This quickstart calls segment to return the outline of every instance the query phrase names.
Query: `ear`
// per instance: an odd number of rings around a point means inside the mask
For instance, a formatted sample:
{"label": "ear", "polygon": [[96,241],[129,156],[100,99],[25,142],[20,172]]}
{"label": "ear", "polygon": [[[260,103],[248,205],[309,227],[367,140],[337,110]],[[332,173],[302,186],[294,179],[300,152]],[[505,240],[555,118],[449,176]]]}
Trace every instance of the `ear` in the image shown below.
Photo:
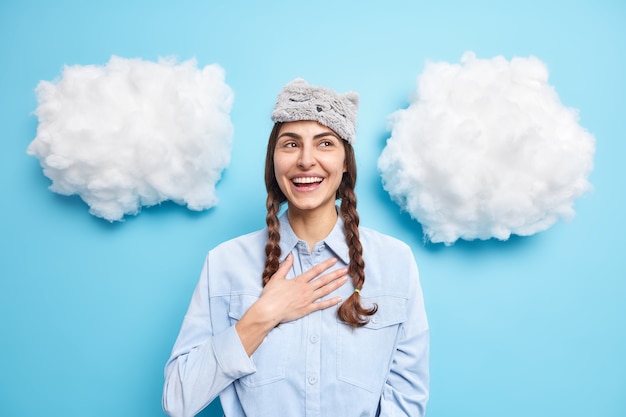
{"label": "ear", "polygon": [[344,94],[344,97],[350,102],[354,105],[355,109],[358,107],[359,101],[359,97],[358,93],[353,92],[349,92]]}

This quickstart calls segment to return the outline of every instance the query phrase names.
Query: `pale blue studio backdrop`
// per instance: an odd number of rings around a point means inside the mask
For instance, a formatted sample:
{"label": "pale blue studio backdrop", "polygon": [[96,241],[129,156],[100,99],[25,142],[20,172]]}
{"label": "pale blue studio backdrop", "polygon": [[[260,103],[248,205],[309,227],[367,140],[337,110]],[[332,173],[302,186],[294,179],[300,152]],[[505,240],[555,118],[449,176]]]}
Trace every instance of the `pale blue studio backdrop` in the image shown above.
{"label": "pale blue studio backdrop", "polygon": [[[431,396],[427,415],[434,417],[586,416],[613,417],[626,416],[626,265],[624,208],[626,185],[626,2],[621,0],[419,1],[232,1],[60,1],[0,0],[0,192],[0,416],[13,417],[161,417],[162,373],[207,251],[222,240],[264,227],[263,161],[272,105],[281,86],[297,76],[342,91],[355,90],[361,94],[357,150],[360,177],[357,188],[362,223],[402,239],[411,245],[419,266],[432,333]],[[375,163],[387,139],[386,117],[408,104],[426,60],[456,62],[470,49],[480,58],[536,56],[548,65],[550,80],[565,105],[580,109],[580,123],[596,136],[595,168],[590,178],[595,190],[575,202],[576,217],[530,237],[514,237],[507,241],[459,242],[450,247],[424,243],[420,225],[392,203],[382,187]],[[25,154],[37,128],[35,87],[39,81],[59,77],[64,64],[105,64],[112,55],[155,60],[162,56],[197,59],[199,66],[220,63],[236,96],[231,115],[235,130],[232,161],[218,185],[219,206],[198,214],[170,202],[145,210],[116,224],[92,216],[81,199],[53,194],[36,158]],[[222,415],[217,401],[202,413],[203,417]]]}

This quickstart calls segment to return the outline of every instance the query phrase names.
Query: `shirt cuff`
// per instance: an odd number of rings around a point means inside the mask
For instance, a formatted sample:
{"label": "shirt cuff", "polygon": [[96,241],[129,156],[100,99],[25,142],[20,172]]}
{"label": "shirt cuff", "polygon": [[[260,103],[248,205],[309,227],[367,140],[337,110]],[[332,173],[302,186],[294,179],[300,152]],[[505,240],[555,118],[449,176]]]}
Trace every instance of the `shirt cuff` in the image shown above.
{"label": "shirt cuff", "polygon": [[234,325],[221,333],[213,337],[212,341],[213,349],[218,365],[226,376],[237,379],[250,374],[256,372],[256,368],[253,362],[246,352],[242,344]]}

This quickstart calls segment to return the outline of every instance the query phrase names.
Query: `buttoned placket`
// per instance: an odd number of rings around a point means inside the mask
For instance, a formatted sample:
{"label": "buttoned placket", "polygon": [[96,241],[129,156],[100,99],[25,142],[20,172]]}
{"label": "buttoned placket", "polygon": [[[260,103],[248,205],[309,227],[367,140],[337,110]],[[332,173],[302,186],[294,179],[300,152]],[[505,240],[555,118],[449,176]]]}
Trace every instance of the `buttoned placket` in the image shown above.
{"label": "buttoned placket", "polygon": [[[315,311],[307,316],[304,325],[303,334],[305,338],[306,351],[305,366],[305,405],[307,417],[316,417],[321,416],[321,385],[320,381],[321,359],[321,342],[320,338],[322,313],[319,311]],[[314,248],[313,253],[309,253],[308,246],[305,242],[298,242],[298,253],[303,273],[310,269],[316,264],[320,262],[321,251],[323,247],[319,245]]]}

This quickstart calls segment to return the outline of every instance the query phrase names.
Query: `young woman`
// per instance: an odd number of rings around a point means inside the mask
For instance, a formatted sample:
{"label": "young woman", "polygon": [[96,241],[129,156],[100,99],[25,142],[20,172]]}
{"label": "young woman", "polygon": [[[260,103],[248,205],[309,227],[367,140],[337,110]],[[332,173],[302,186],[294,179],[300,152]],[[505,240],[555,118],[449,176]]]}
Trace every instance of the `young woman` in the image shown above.
{"label": "young woman", "polygon": [[[284,416],[289,417],[423,416],[428,398],[429,374],[428,363],[429,333],[417,268],[410,248],[399,240],[359,226],[355,195],[356,165],[352,144],[355,139],[358,96],[354,93],[341,94],[297,79],[286,85],[280,93],[271,119],[276,123],[270,135],[266,157],[265,178],[267,193],[267,228],[223,243],[208,253],[201,276],[166,368],[163,398],[163,409],[171,416],[192,417],[218,396],[226,417]],[[288,209],[280,212],[285,201]]]}

